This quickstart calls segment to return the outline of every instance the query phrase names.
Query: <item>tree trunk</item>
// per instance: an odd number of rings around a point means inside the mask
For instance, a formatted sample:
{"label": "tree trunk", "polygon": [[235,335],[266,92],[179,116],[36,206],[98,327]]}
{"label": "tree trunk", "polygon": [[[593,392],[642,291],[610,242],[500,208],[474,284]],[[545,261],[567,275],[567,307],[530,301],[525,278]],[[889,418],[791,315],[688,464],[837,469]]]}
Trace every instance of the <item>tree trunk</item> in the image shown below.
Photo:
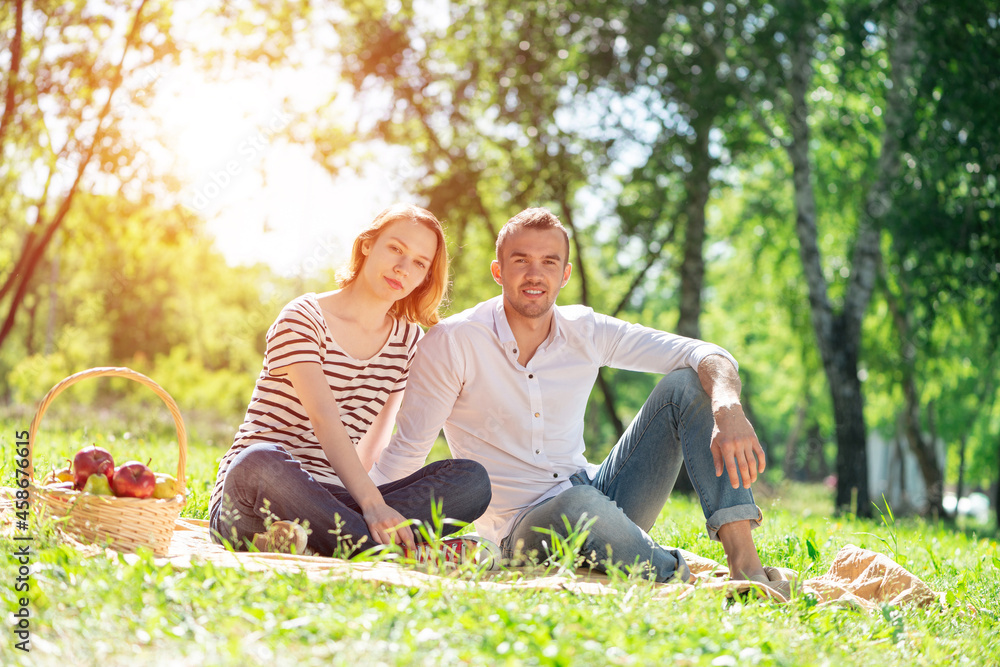
{"label": "tree trunk", "polygon": [[957,485],[955,496],[956,502],[964,496],[965,492],[965,480],[966,450],[968,438],[968,431],[962,435],[960,442],[959,459],[959,465]]}
{"label": "tree trunk", "polygon": [[805,423],[808,411],[808,403],[803,403],[798,409],[795,423],[788,435],[785,445],[783,468],[783,474],[786,479],[792,479],[796,478],[797,472],[797,460],[798,446]]}
{"label": "tree trunk", "polygon": [[44,347],[44,354],[48,355],[54,350],[59,289],[60,259],[59,248],[62,235],[57,235],[53,241],[53,250],[50,270],[49,289],[49,304]]}
{"label": "tree trunk", "polygon": [[[563,221],[569,229],[577,258],[576,264],[580,278],[581,290],[581,303],[589,306],[589,295],[587,273],[583,256],[583,251],[578,232],[573,220],[572,211],[566,194],[563,190],[560,198],[561,212]],[[603,395],[605,408],[609,419],[616,433],[616,440],[624,434],[625,426],[617,414],[615,397],[612,389],[604,376],[603,369],[598,369],[597,384]]]}
{"label": "tree trunk", "polygon": [[[849,510],[856,493],[856,511],[859,516],[871,516],[867,474],[866,435],[861,388],[858,376],[858,351],[860,344],[860,326],[852,326],[854,319],[860,321],[861,313],[842,313],[836,316],[828,297],[828,287],[823,273],[818,240],[816,206],[809,155],[810,133],[806,97],[812,74],[812,45],[804,39],[799,39],[792,47],[792,68],[787,85],[792,105],[788,117],[792,138],[786,147],[792,165],[796,208],[796,230],[799,241],[800,256],[808,287],[811,317],[833,402],[838,450],[837,457],[837,491],[835,504],[838,511]],[[854,304],[857,308],[862,302],[856,299]]]}
{"label": "tree trunk", "polygon": [[580,240],[580,236],[573,219],[572,210],[569,204],[566,192],[560,192],[560,199],[561,217],[570,233],[570,239],[576,254],[576,272],[579,277],[580,289],[580,300],[583,305],[589,306],[589,298],[588,277],[583,255],[583,249]]}
{"label": "tree trunk", "polygon": [[34,337],[36,320],[37,308],[40,302],[36,299],[27,310],[28,319],[27,328],[27,332],[25,342],[25,352],[26,356],[31,356],[35,354],[35,344]]}
{"label": "tree trunk", "polygon": [[[866,438],[866,428],[863,411],[863,399],[858,371],[857,346],[849,343],[846,336],[835,336],[821,344],[821,351],[825,347],[824,360],[833,399],[836,437],[838,445],[836,468],[837,479],[836,508],[841,511],[852,509],[858,516],[869,517],[873,515],[869,490]],[[839,316],[836,320],[838,330],[843,328],[843,318]],[[833,342],[839,339],[843,341],[839,347]]]}
{"label": "tree trunk", "polygon": [[686,183],[687,196],[683,263],[681,267],[680,300],[680,309],[677,334],[693,338],[700,338],[699,320],[702,308],[702,295],[705,269],[703,248],[705,239],[706,206],[710,190],[710,173],[712,160],[708,150],[709,142],[708,138],[712,122],[708,113],[704,113],[692,122],[695,133],[695,140],[690,153],[692,169]]}
{"label": "tree trunk", "polygon": [[938,460],[934,438],[925,436],[920,421],[920,403],[915,378],[916,371],[910,359],[909,363],[903,372],[905,402],[904,413],[904,430],[911,449],[917,460],[922,474],[927,496],[927,512],[936,519],[943,515],[943,507],[944,475]]}
{"label": "tree trunk", "polygon": [[906,92],[912,84],[910,74],[915,52],[913,22],[918,2],[905,2],[896,11],[896,35],[889,48],[894,83],[886,91],[885,130],[876,172],[878,177],[868,192],[864,208],[859,217],[859,228],[852,257],[851,274],[840,313],[835,314],[829,299],[818,243],[816,206],[809,157],[808,92],[812,75],[813,46],[808,30],[799,30],[791,46],[789,76],[786,83],[791,105],[787,116],[792,137],[786,147],[793,169],[796,212],[796,229],[800,244],[800,255],[808,286],[811,316],[833,401],[838,449],[836,506],[838,510],[848,509],[856,492],[858,516],[872,516],[869,494],[863,396],[858,370],[861,341],[861,324],[873,291],[880,254],[880,223],[892,206],[891,188],[900,170],[900,136],[903,118],[913,111],[906,108]]}
{"label": "tree trunk", "polygon": [[607,381],[603,369],[599,369],[597,376],[597,384],[604,397],[604,403],[607,415],[616,434],[616,440],[621,438],[625,431],[625,426],[617,414],[616,409],[616,399],[612,387]]}
{"label": "tree trunk", "polygon": [[818,481],[825,480],[829,473],[829,469],[824,450],[824,440],[821,435],[818,423],[814,422],[809,425],[806,439],[807,445],[807,452],[806,461],[804,467],[806,480]]}
{"label": "tree trunk", "polygon": [[[880,264],[880,272],[887,304],[900,339],[902,386],[904,397],[901,434],[905,437],[918,462],[927,494],[926,512],[935,518],[943,516],[944,475],[937,457],[934,434],[929,438],[925,436],[920,417],[921,407],[919,390],[917,385],[916,348],[911,342],[913,327],[910,306],[912,302],[907,285],[901,284],[902,295],[898,299],[889,284],[884,265]],[[929,416],[932,407],[928,406]]]}
{"label": "tree trunk", "polygon": [[[889,484],[889,492],[887,501],[892,500],[897,506],[892,507],[894,514],[900,515],[912,513],[913,504],[908,492],[908,486],[906,470],[906,450],[904,446],[905,439],[901,433],[893,440],[892,445],[895,452],[895,467],[891,458],[887,469]],[[900,491],[897,499],[892,492],[894,487]],[[893,474],[893,467],[897,468],[895,476]]]}
{"label": "tree trunk", "polygon": [[0,329],[0,348],[12,330],[14,326],[17,313],[22,305],[31,279],[44,252],[54,233],[58,229],[70,208],[84,169],[89,159],[89,154],[87,160],[81,164],[75,181],[71,187],[55,217],[45,228],[45,232],[39,237],[39,241],[28,250],[23,266],[22,273],[13,276],[15,280],[12,284],[17,286],[12,296],[7,315]]}

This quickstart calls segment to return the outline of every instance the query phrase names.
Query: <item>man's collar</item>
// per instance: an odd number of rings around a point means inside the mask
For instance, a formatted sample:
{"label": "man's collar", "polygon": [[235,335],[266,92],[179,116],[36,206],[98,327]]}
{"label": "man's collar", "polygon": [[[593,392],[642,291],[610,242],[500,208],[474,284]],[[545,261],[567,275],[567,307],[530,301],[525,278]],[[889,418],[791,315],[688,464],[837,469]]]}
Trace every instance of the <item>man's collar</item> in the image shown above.
{"label": "man's collar", "polygon": [[506,346],[510,343],[516,344],[516,340],[513,334],[506,316],[503,295],[495,298],[493,309],[494,330],[500,341],[501,345]]}
{"label": "man's collar", "polygon": [[[497,297],[493,307],[494,331],[498,337],[502,346],[508,349],[513,349],[517,343],[506,316],[503,296]],[[565,341],[564,327],[562,323],[564,318],[558,306],[553,306],[553,316],[549,333],[539,349],[543,350],[553,343]]]}

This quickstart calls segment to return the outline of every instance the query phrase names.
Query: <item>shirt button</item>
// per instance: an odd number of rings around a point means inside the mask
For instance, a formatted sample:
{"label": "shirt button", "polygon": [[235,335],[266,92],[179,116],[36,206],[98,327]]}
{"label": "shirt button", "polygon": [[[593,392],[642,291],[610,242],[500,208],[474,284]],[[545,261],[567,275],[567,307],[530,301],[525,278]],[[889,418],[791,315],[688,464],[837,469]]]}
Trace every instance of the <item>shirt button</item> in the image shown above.
{"label": "shirt button", "polygon": [[541,416],[539,412],[535,412],[537,413],[534,413],[534,415],[536,418]]}
{"label": "shirt button", "polygon": [[533,379],[534,377],[534,375],[533,374],[529,374],[529,379]]}
{"label": "shirt button", "polygon": [[535,452],[537,454],[539,454],[540,453],[540,449],[536,449]]}
{"label": "shirt button", "polygon": [[556,478],[558,477],[558,474],[557,473],[553,473],[553,477]]}
{"label": "shirt button", "polygon": [[518,352],[518,351],[515,347],[513,350],[514,355],[515,354],[519,353]]}

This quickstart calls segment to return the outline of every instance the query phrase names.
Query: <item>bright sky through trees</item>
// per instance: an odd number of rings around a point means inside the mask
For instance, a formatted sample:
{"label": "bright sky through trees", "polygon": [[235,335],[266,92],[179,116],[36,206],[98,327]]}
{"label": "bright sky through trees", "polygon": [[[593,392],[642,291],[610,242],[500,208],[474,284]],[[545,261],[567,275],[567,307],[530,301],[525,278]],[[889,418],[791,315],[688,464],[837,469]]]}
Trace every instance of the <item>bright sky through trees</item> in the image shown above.
{"label": "bright sky through trees", "polygon": [[[307,113],[336,91],[346,115],[351,113],[349,94],[338,85],[335,65],[321,60],[319,52],[302,54],[300,68],[275,70],[243,66],[239,71],[217,72],[211,77],[190,63],[160,73],[155,82],[155,101],[151,109],[152,116],[138,123],[137,131],[150,132],[149,154],[161,169],[180,180],[179,201],[204,217],[219,249],[231,264],[265,262],[284,275],[307,275],[344,262],[354,235],[384,207],[408,196],[391,169],[368,167],[360,177],[347,169],[334,177],[314,160],[307,149],[289,142],[284,135],[297,113]],[[182,24],[192,40],[203,38],[196,19]]]}

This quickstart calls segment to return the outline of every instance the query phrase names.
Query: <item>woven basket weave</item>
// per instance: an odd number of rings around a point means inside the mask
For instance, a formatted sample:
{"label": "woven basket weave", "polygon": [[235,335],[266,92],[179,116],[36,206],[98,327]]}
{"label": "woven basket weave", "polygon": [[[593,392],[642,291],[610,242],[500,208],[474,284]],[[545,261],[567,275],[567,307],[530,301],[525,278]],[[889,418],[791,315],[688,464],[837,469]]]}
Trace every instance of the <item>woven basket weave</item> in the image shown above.
{"label": "woven basket weave", "polygon": [[[140,547],[150,547],[156,556],[167,556],[176,521],[185,503],[185,472],[187,452],[186,433],[180,411],[171,396],[156,383],[144,375],[125,367],[97,367],[73,374],[56,384],[41,401],[30,427],[28,467],[31,494],[37,513],[44,509],[48,515],[66,519],[60,522],[61,528],[82,541],[105,545],[122,552],[133,552]],[[105,376],[122,377],[147,385],[165,403],[174,419],[179,449],[177,475],[179,494],[170,499],[138,498],[123,498],[85,493],[79,491],[35,485],[33,459],[38,428],[44,413],[59,393],[79,381]]]}

